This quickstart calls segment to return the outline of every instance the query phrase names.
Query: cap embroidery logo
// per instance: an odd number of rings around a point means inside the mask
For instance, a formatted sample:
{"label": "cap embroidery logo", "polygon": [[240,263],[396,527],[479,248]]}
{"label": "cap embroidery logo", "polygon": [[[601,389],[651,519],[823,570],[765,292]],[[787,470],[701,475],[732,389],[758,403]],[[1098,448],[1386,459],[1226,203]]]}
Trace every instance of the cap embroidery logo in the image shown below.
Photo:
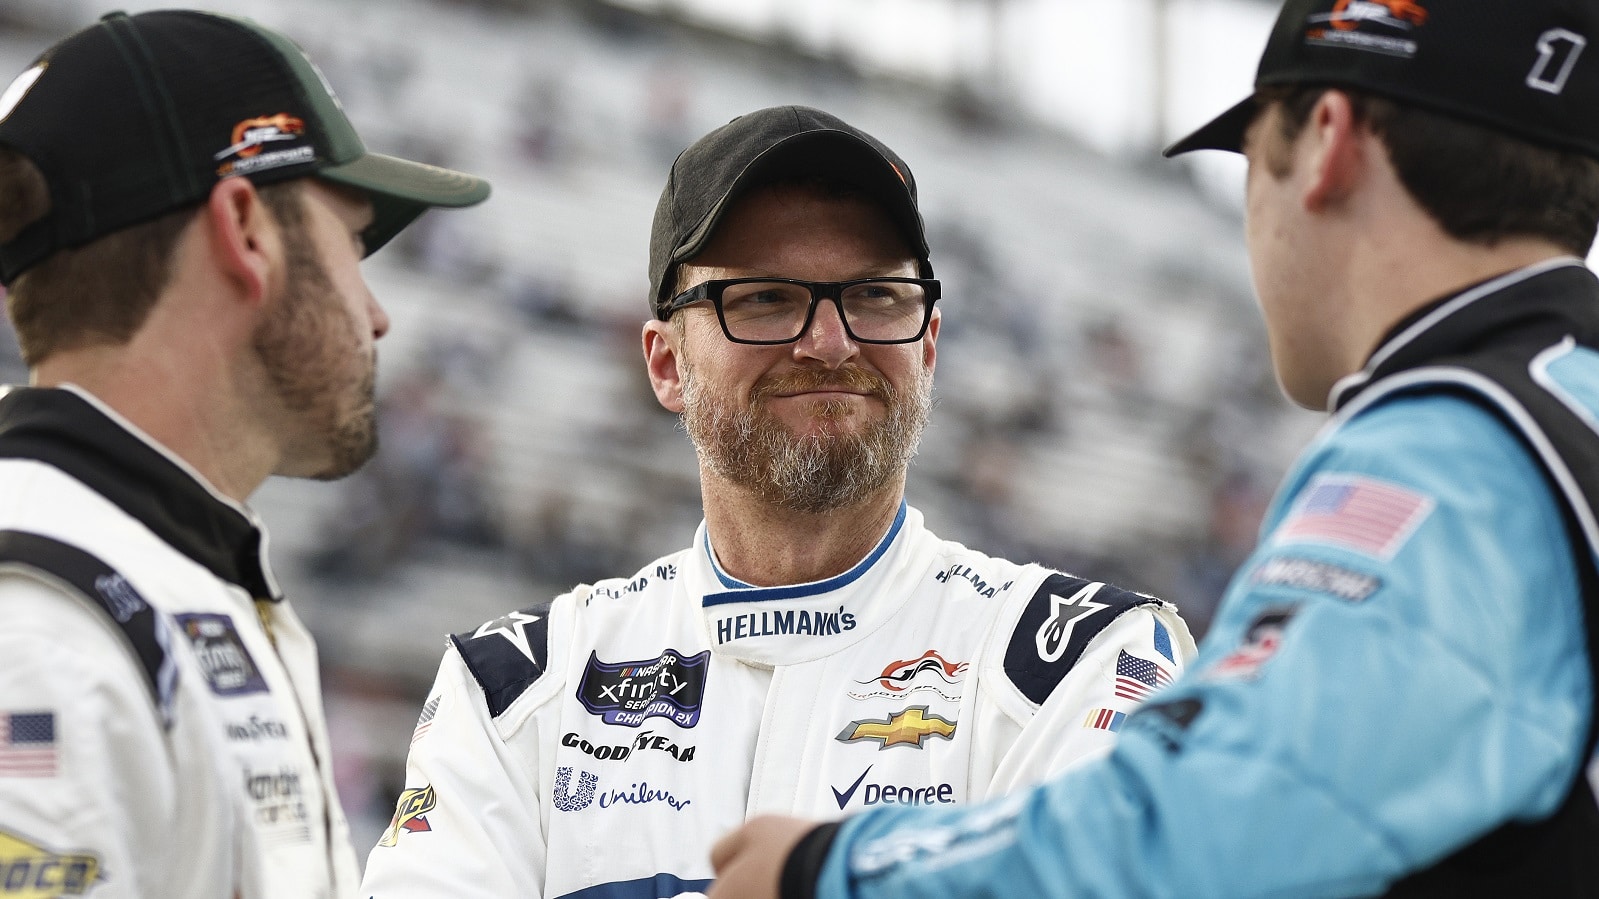
{"label": "cap embroidery logo", "polygon": [[241,174],[314,160],[314,148],[307,146],[262,153],[269,143],[300,140],[305,135],[305,124],[301,118],[285,113],[246,119],[234,125],[231,138],[233,144],[214,155],[214,160],[225,161],[218,169],[218,176]]}
{"label": "cap embroidery logo", "polygon": [[1413,30],[1425,25],[1429,16],[1427,9],[1417,0],[1336,0],[1330,12],[1314,14],[1308,18],[1307,43],[1319,46],[1334,46],[1380,53],[1405,58],[1413,57],[1418,45],[1407,37]]}
{"label": "cap embroidery logo", "polygon": [[1526,80],[1526,84],[1531,88],[1558,95],[1562,92],[1573,69],[1587,42],[1585,37],[1562,28],[1555,28],[1542,32],[1536,44],[1539,56]]}
{"label": "cap embroidery logo", "polygon": [[271,142],[297,139],[304,134],[304,122],[299,118],[283,113],[271,116],[246,119],[235,125],[232,134],[233,144],[215,155],[214,159],[221,160],[233,155],[248,158],[258,155],[265,144]]}
{"label": "cap embroidery logo", "polygon": [[1426,24],[1428,13],[1419,3],[1406,0],[1338,0],[1330,15],[1313,17],[1312,22],[1320,18],[1340,30],[1354,30],[1363,22],[1377,22],[1403,30]]}

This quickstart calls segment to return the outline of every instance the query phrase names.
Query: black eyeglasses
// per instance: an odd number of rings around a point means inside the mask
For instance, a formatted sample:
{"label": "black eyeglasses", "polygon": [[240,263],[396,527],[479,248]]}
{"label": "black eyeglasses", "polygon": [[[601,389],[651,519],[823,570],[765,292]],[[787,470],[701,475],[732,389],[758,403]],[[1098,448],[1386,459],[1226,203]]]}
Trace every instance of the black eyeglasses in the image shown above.
{"label": "black eyeglasses", "polygon": [[663,320],[686,306],[703,301],[712,302],[725,336],[734,343],[772,345],[797,341],[811,324],[817,304],[824,298],[836,303],[847,334],[855,342],[877,344],[911,343],[923,338],[940,292],[940,282],[933,279],[897,278],[860,279],[840,282],[815,282],[768,277],[708,280],[676,296],[660,313]]}

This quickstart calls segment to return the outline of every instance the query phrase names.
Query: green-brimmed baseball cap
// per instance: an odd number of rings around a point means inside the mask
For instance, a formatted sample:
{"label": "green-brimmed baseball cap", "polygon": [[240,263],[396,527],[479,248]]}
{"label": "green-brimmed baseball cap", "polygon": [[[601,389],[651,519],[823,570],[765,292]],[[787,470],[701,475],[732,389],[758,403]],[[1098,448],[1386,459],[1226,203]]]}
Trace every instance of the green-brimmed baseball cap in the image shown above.
{"label": "green-brimmed baseball cap", "polygon": [[0,246],[0,283],[7,283],[51,254],[202,201],[221,178],[241,176],[261,185],[314,175],[364,192],[373,201],[375,220],[363,235],[367,254],[376,251],[429,207],[465,207],[486,200],[491,187],[479,177],[367,151],[325,79],[299,47],[282,34],[245,19],[189,10],[164,10],[132,15],[112,13],[47,50],[0,95],[0,142],[29,158],[43,173],[50,189],[51,212]]}

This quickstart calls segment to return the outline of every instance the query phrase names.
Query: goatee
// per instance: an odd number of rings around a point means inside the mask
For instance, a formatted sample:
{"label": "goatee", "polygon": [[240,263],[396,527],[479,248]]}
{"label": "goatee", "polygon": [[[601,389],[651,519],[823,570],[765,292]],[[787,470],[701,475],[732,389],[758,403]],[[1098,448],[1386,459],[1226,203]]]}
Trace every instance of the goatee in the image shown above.
{"label": "goatee", "polygon": [[[750,491],[766,503],[793,512],[815,514],[846,507],[864,499],[902,475],[915,454],[932,406],[932,373],[923,369],[909,390],[901,393],[881,375],[853,366],[833,371],[803,369],[764,378],[753,387],[749,404],[731,409],[702,394],[702,387],[691,365],[683,364],[683,423],[704,466],[721,477]],[[856,403],[848,400],[819,400],[814,411],[821,433],[803,436],[794,434],[768,408],[769,399],[779,394],[831,388],[865,392],[885,403],[886,415],[849,434],[842,429]]]}

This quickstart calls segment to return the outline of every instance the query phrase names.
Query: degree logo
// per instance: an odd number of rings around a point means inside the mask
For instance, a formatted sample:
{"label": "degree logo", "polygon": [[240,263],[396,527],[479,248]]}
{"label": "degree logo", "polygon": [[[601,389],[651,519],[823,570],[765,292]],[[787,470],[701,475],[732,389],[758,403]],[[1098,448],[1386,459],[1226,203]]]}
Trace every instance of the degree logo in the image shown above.
{"label": "degree logo", "polygon": [[396,812],[386,832],[379,842],[378,846],[391,847],[396,845],[402,830],[408,832],[428,832],[433,830],[424,815],[436,807],[436,792],[429,784],[421,788],[406,789],[397,800]]}
{"label": "degree logo", "polygon": [[12,899],[55,899],[59,897],[84,895],[101,880],[98,856],[85,852],[57,852],[45,848],[8,831],[0,830],[0,893]]}
{"label": "degree logo", "polygon": [[926,705],[909,707],[885,720],[852,721],[835,737],[838,741],[847,743],[870,741],[879,741],[879,752],[892,746],[903,745],[921,749],[926,739],[931,736],[937,736],[947,740],[952,739],[957,724],[936,714],[930,714]]}

